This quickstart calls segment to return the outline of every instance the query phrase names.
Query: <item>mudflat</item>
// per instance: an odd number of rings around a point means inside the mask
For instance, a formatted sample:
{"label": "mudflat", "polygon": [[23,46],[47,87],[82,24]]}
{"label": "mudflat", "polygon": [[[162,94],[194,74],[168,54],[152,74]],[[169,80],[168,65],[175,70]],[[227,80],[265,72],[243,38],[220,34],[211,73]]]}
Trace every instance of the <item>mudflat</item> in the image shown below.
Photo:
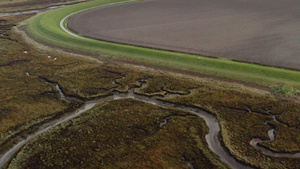
{"label": "mudflat", "polygon": [[92,9],[81,13],[71,18],[67,26],[74,31],[86,36],[102,40],[134,45],[208,56],[232,59],[240,61],[293,69],[300,70],[300,1],[296,0],[227,0],[155,0],[151,1],[137,2]]}

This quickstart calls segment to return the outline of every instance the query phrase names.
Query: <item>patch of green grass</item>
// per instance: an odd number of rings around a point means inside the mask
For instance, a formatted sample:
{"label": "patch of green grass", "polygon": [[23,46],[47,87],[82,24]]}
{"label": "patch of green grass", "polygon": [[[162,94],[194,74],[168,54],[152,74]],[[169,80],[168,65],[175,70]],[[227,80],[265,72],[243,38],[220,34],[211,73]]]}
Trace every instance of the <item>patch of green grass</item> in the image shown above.
{"label": "patch of green grass", "polygon": [[[142,168],[189,168],[187,164],[189,162],[196,168],[229,168],[226,164],[222,163],[216,155],[210,151],[205,140],[205,135],[208,131],[204,121],[198,117],[189,113],[173,109],[163,108],[132,99],[124,99],[102,103],[79,117],[68,122],[64,123],[40,136],[33,141],[25,146],[12,161],[8,168],[18,169],[34,166],[40,168]],[[168,123],[160,129],[160,123],[164,121],[168,117]]]}
{"label": "patch of green grass", "polygon": [[297,94],[297,89],[294,89],[296,88],[285,84],[279,84],[281,85],[277,85],[273,87],[272,86],[272,90],[278,95],[283,96],[292,96]]}
{"label": "patch of green grass", "polygon": [[125,60],[163,67],[185,71],[193,72],[220,77],[237,80],[249,83],[254,83],[266,86],[272,86],[283,83],[299,90],[300,88],[300,72],[284,69],[237,62],[226,59],[216,59],[199,56],[178,53],[131,46],[93,40],[80,39],[67,34],[60,29],[59,24],[62,19],[67,15],[73,12],[91,7],[104,5],[109,3],[122,2],[122,0],[96,0],[85,3],[78,4],[47,12],[34,18],[28,23],[27,28],[29,34],[40,41],[63,48],[94,54],[104,58],[104,55],[108,55],[112,56],[111,59],[120,60]]}

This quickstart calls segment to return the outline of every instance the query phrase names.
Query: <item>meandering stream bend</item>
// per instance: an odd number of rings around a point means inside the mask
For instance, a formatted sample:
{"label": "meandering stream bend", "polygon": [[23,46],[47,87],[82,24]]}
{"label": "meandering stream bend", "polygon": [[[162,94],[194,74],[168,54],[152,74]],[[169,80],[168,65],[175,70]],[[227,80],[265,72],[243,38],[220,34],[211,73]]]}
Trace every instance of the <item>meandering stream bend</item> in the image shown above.
{"label": "meandering stream bend", "polygon": [[[269,140],[263,140],[259,138],[255,138],[250,141],[250,145],[251,145],[256,148],[261,150],[263,154],[265,154],[269,156],[275,157],[279,157],[296,158],[300,158],[300,153],[280,153],[274,152],[258,144],[261,143],[266,142],[270,142],[275,140],[275,136],[274,132],[275,130],[276,129],[272,128],[268,131]],[[275,115],[274,117],[273,115],[273,120],[276,121]],[[266,124],[268,124],[267,121]]]}

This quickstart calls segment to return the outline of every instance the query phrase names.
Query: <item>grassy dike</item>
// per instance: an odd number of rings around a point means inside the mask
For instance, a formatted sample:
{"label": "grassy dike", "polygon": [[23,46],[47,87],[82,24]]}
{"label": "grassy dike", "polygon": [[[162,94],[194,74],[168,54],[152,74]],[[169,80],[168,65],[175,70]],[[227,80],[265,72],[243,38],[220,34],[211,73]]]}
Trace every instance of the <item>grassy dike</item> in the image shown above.
{"label": "grassy dike", "polygon": [[61,20],[66,16],[77,11],[93,7],[115,3],[126,2],[122,0],[95,0],[87,2],[73,5],[47,12],[37,16],[30,20],[26,26],[26,29],[30,35],[39,41],[58,47],[96,55],[103,59],[116,60],[125,60],[149,65],[169,68],[184,71],[191,72],[225,78],[241,81],[249,83],[254,83],[265,86],[270,86],[280,91],[296,93],[296,90],[300,90],[300,72],[296,71],[279,68],[258,65],[238,62],[226,59],[216,58],[211,58],[199,56],[166,51],[152,49],[112,43],[97,40],[76,38],[64,32],[60,27]]}

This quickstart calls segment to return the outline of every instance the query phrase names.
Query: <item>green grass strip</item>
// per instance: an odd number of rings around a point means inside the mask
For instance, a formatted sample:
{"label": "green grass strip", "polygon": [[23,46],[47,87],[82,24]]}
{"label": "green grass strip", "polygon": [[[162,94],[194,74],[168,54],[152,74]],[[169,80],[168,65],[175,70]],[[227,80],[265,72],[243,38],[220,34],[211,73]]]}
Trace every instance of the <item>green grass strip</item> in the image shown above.
{"label": "green grass strip", "polygon": [[60,27],[60,21],[66,16],[72,13],[80,10],[112,3],[124,2],[124,0],[96,0],[78,4],[77,4],[54,10],[45,13],[37,16],[30,20],[29,24],[27,26],[27,31],[35,38],[40,41],[59,47],[77,51],[85,52],[98,55],[104,58],[125,60],[152,65],[176,69],[184,71],[192,72],[220,77],[267,86],[278,86],[286,85],[300,90],[300,72],[286,69],[239,62],[218,58],[211,58],[200,56],[179,53],[166,51],[133,46],[93,40],[77,38],[65,33]]}

